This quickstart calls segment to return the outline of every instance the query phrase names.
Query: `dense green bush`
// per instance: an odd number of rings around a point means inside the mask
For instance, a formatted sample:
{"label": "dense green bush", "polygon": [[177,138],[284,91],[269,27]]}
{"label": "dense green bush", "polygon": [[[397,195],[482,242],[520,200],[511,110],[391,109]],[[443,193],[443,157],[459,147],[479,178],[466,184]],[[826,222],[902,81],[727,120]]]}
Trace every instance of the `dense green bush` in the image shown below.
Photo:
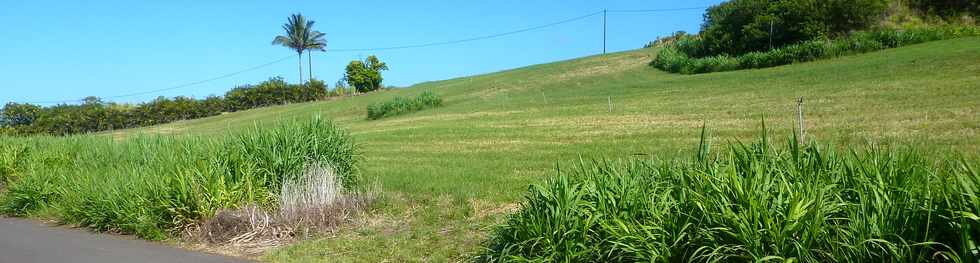
{"label": "dense green bush", "polygon": [[329,96],[326,85],[320,80],[313,80],[303,85],[288,84],[281,78],[273,78],[257,85],[238,87],[226,93],[224,97],[210,96],[204,99],[197,99],[181,96],[172,98],[159,97],[151,101],[134,105],[105,102],[95,97],[88,97],[80,104],[62,104],[46,107],[29,104],[8,103],[0,112],[0,128],[20,134],[41,134],[64,135],[147,126],[182,120],[193,119],[217,115],[223,112],[230,112],[291,102],[303,102],[317,100]]}
{"label": "dense green bush", "polygon": [[948,17],[962,15],[967,15],[980,16],[980,1],[972,0],[904,0],[909,6],[925,13],[930,14]]}
{"label": "dense green bush", "polygon": [[672,44],[679,40],[685,39],[690,36],[687,32],[683,31],[677,31],[671,35],[663,37],[658,37],[656,40],[644,45],[644,48],[658,47],[661,46]]}
{"label": "dense green bush", "polygon": [[[854,34],[873,27],[882,22],[889,13],[889,6],[900,9],[906,5],[933,13],[948,13],[959,14],[973,10],[980,10],[980,5],[970,1],[866,0],[830,0],[824,1],[802,0],[730,0],[709,8],[699,34],[693,35],[678,33],[654,42],[664,48],[651,65],[670,72],[690,74],[750,68],[762,68],[843,55],[873,51],[915,43],[967,35],[976,35],[976,28],[943,25],[935,29],[917,29],[897,31],[886,29]],[[958,30],[972,31],[973,34],[959,34],[952,32]]]}
{"label": "dense green bush", "polygon": [[925,28],[902,30],[882,30],[866,32],[858,32],[845,37],[833,40],[815,40],[786,46],[762,52],[750,52],[734,58],[724,55],[697,58],[686,54],[683,50],[687,50],[686,41],[677,41],[672,45],[665,46],[650,64],[655,67],[668,72],[687,74],[728,71],[732,70],[770,67],[788,64],[869,52],[931,41],[970,36],[980,36],[980,29],[974,27],[946,26],[945,27]]}
{"label": "dense green bush", "polygon": [[317,100],[327,97],[328,93],[324,82],[315,79],[304,85],[290,84],[286,83],[282,78],[274,78],[254,86],[244,86],[233,89],[225,94],[225,109],[228,111],[236,111],[282,104],[287,103],[303,102]]}
{"label": "dense green bush", "polygon": [[736,56],[755,51],[762,51],[810,40],[821,39],[841,35],[854,30],[864,30],[884,16],[888,0],[827,0],[823,1],[803,0],[731,0],[712,7],[707,10],[700,35],[703,42],[697,51],[683,50],[687,55],[697,58],[725,54]]}
{"label": "dense green bush", "polygon": [[650,64],[652,66],[669,72],[691,74],[687,71],[691,67],[687,65],[693,61],[690,57],[674,48],[669,46],[661,49],[658,54]]}
{"label": "dense green bush", "polygon": [[0,126],[7,127],[12,127],[29,125],[35,121],[40,113],[42,108],[36,105],[29,104],[9,103],[0,111]]}
{"label": "dense green bush", "polygon": [[371,55],[363,61],[353,60],[345,67],[345,74],[343,78],[348,84],[359,92],[369,92],[378,90],[383,88],[382,84],[383,80],[381,71],[388,70],[388,67],[386,63],[382,62],[375,56]]}
{"label": "dense green bush", "polygon": [[367,118],[370,120],[374,120],[386,117],[404,114],[406,113],[418,111],[428,108],[437,107],[441,106],[443,101],[440,96],[430,91],[426,91],[413,98],[408,98],[397,96],[389,100],[370,104],[367,108]]}
{"label": "dense green bush", "polygon": [[531,186],[520,209],[495,230],[481,259],[492,262],[821,262],[977,262],[980,242],[980,179],[973,161],[938,160],[910,149],[887,149],[876,147],[835,152],[832,148],[811,144],[800,148],[792,138],[784,149],[770,146],[764,139],[750,145],[735,143],[721,155],[710,154],[702,138],[702,150],[690,161],[631,160],[627,161],[585,161],[571,169],[562,169],[558,176],[542,184]]}
{"label": "dense green bush", "polygon": [[287,122],[271,128],[259,129],[239,135],[217,139],[201,137],[141,137],[118,141],[108,137],[80,136],[56,137],[0,137],[0,176],[7,179],[7,191],[0,193],[0,213],[18,216],[39,214],[69,223],[98,229],[132,233],[148,239],[160,239],[173,236],[185,227],[212,216],[217,210],[249,204],[273,206],[283,180],[298,176],[308,164],[323,164],[332,166],[338,178],[349,191],[358,187],[358,148],[349,135],[330,122],[316,118],[306,122]]}

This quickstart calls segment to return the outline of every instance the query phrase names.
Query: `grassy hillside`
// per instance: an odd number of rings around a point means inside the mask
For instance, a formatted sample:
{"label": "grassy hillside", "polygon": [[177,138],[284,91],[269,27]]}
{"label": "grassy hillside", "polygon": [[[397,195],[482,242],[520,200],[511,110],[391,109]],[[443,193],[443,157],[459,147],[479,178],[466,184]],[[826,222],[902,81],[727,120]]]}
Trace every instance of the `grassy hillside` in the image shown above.
{"label": "grassy hillside", "polygon": [[[147,128],[113,132],[110,136],[125,137],[140,133],[224,135],[286,119],[305,118],[319,113],[349,129],[364,149],[364,174],[368,181],[380,181],[387,196],[366,218],[328,237],[277,250],[268,259],[280,261],[336,260],[391,261],[448,261],[470,257],[487,235],[488,228],[510,210],[528,185],[552,174],[557,163],[595,156],[618,158],[643,153],[669,158],[696,146],[701,125],[707,125],[719,140],[747,139],[759,132],[761,119],[777,134],[789,134],[795,122],[796,97],[806,98],[807,131],[810,138],[842,144],[872,141],[910,143],[938,151],[952,150],[974,157],[980,153],[980,117],[980,38],[972,38],[929,43],[867,54],[775,68],[696,75],[669,74],[646,66],[657,50],[647,49],[584,58],[483,75],[421,84],[414,87],[343,99],[265,108]],[[424,91],[435,91],[445,99],[444,107],[378,120],[366,120],[365,109],[369,104],[396,96],[413,96]]]}

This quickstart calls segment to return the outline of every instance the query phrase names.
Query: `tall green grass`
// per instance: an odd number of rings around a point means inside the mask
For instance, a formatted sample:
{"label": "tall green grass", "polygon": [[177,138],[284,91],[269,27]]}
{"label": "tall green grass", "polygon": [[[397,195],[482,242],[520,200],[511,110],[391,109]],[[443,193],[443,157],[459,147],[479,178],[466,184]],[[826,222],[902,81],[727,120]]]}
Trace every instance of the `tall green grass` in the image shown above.
{"label": "tall green grass", "polygon": [[8,215],[49,217],[99,230],[132,233],[147,239],[162,239],[170,237],[185,227],[198,223],[223,208],[233,208],[248,204],[275,206],[279,189],[284,180],[299,176],[307,164],[330,164],[339,180],[349,190],[355,190],[359,182],[357,164],[359,159],[357,146],[347,133],[328,121],[315,118],[306,122],[288,121],[272,128],[255,130],[224,138],[146,136],[117,142],[111,138],[89,136],[16,138],[0,136],[0,173],[8,183],[6,191],[0,195],[0,212]]}
{"label": "tall green grass", "polygon": [[443,101],[442,97],[435,93],[430,91],[426,91],[421,93],[414,98],[407,98],[398,96],[386,101],[374,103],[367,106],[367,119],[372,120],[423,110],[424,109],[442,106]]}
{"label": "tall green grass", "polygon": [[833,148],[812,144],[801,147],[789,139],[787,147],[772,147],[764,136],[754,144],[733,143],[721,154],[712,154],[703,139],[697,155],[689,161],[630,160],[624,161],[583,161],[575,168],[559,171],[559,175],[543,184],[531,186],[520,209],[494,232],[481,259],[486,261],[555,262],[705,262],[913,262],[930,261],[953,262],[977,262],[980,239],[980,178],[972,161],[936,160],[912,149],[892,149],[873,147],[836,152]]}

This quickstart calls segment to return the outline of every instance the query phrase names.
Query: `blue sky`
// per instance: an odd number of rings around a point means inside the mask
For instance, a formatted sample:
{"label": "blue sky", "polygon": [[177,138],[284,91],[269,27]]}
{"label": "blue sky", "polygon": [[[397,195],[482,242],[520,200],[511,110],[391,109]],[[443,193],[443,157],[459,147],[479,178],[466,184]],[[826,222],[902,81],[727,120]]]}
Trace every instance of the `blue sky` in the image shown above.
{"label": "blue sky", "polygon": [[[290,14],[298,12],[316,21],[316,29],[327,34],[328,51],[314,53],[313,75],[332,86],[342,75],[343,67],[352,60],[376,55],[391,67],[384,75],[386,85],[406,86],[416,83],[484,73],[602,53],[602,16],[596,16],[552,27],[486,40],[443,46],[370,52],[333,52],[329,50],[396,46],[455,40],[510,31],[554,22],[606,9],[660,9],[711,6],[720,0],[684,1],[524,1],[514,0],[486,1],[40,1],[4,1],[0,10],[0,103],[74,100],[87,96],[109,97],[167,88],[224,75],[292,55],[289,59],[263,68],[185,88],[111,99],[120,102],[141,102],[160,96],[192,96],[200,98],[212,94],[220,95],[235,86],[259,82],[274,76],[281,76],[292,83],[298,80],[298,67],[294,52],[270,43]],[[703,10],[657,13],[609,13],[607,49],[612,52],[639,48],[648,41],[677,30],[696,32],[702,20]]]}

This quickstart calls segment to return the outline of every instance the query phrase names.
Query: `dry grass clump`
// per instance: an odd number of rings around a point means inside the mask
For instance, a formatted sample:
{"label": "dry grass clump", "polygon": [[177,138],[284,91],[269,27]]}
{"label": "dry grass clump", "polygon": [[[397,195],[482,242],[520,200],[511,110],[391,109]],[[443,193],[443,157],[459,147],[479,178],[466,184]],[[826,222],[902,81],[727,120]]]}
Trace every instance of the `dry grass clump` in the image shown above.
{"label": "dry grass clump", "polygon": [[334,169],[327,165],[313,164],[306,167],[302,176],[292,180],[284,180],[279,200],[279,218],[283,221],[298,227],[305,233],[332,229],[350,217],[357,209],[362,207],[373,198],[369,198],[374,194],[361,194],[344,192],[341,182],[336,179]]}
{"label": "dry grass clump", "polygon": [[236,209],[228,209],[217,212],[215,216],[203,222],[199,228],[189,231],[193,239],[211,245],[215,245],[225,252],[231,252],[235,254],[256,255],[270,248],[276,247],[295,238],[300,238],[332,231],[342,224],[351,220],[355,214],[372,201],[375,191],[361,193],[344,190],[331,165],[307,164],[303,173],[295,178],[287,178],[283,180],[276,209],[268,209],[255,205],[249,205]]}

